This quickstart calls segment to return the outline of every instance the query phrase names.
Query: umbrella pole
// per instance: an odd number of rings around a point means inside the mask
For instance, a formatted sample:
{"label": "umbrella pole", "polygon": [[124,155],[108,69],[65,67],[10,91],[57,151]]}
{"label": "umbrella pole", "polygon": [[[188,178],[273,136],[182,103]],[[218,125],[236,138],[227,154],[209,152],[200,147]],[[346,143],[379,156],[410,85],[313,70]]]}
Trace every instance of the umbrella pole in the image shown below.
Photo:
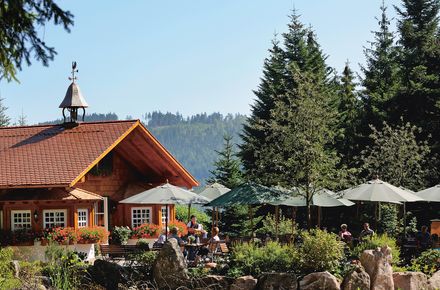
{"label": "umbrella pole", "polygon": [[322,211],[321,207],[318,206],[318,220],[317,222],[318,228],[321,228],[321,217]]}
{"label": "umbrella pole", "polygon": [[216,215],[216,227],[218,227],[219,217],[219,210],[217,206],[216,209],[216,213],[215,211]]}
{"label": "umbrella pole", "polygon": [[168,227],[168,204],[166,204],[166,211],[165,215],[166,217],[165,226],[165,230],[166,242],[168,239],[168,229],[167,231]]}
{"label": "umbrella pole", "polygon": [[407,203],[403,202],[403,219],[404,233],[405,237],[406,235],[406,220],[407,216],[406,209],[406,204]]}
{"label": "umbrella pole", "polygon": [[295,232],[295,228],[296,212],[296,207],[292,207],[292,243],[293,241],[293,240]]}
{"label": "umbrella pole", "polygon": [[212,230],[215,226],[215,207],[213,207],[212,210]]}
{"label": "umbrella pole", "polygon": [[275,225],[275,232],[276,240],[278,240],[279,232],[279,206],[277,206],[279,205],[275,206],[275,220],[276,218]]}

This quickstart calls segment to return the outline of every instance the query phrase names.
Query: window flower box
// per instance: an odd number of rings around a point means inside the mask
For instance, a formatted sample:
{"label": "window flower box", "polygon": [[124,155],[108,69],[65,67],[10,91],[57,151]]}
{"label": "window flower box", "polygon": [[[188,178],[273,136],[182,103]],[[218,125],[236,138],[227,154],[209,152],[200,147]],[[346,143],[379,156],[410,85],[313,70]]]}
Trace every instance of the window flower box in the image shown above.
{"label": "window flower box", "polygon": [[143,224],[139,226],[135,228],[134,227],[131,237],[131,239],[143,239],[156,238],[158,237],[160,232],[160,228],[158,225],[152,224]]}
{"label": "window flower box", "polygon": [[78,244],[90,244],[101,243],[107,240],[109,235],[109,232],[102,227],[85,227],[77,230],[77,240]]}
{"label": "window flower box", "polygon": [[71,227],[67,227],[63,228],[59,227],[57,228],[45,229],[43,237],[50,241],[56,242],[62,245],[73,245],[77,240],[77,235],[75,229]]}

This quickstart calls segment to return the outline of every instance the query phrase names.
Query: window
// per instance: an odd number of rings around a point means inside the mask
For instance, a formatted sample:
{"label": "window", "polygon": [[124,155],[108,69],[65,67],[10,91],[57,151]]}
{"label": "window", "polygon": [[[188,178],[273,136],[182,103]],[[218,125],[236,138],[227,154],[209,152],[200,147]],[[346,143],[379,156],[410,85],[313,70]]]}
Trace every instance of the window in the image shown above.
{"label": "window", "polygon": [[77,210],[78,218],[78,227],[80,228],[89,226],[88,225],[88,209],[79,209]]}
{"label": "window", "polygon": [[[166,211],[167,207],[166,206],[162,206],[161,208],[161,212],[162,224],[165,225],[166,221]],[[168,223],[169,221],[169,207],[168,209]]]}
{"label": "window", "polygon": [[30,229],[31,227],[31,211],[29,210],[12,210],[11,213],[11,229],[13,230],[26,229]]}
{"label": "window", "polygon": [[139,207],[135,208],[132,208],[132,228],[140,226],[142,224],[151,222],[151,208],[149,207]]}
{"label": "window", "polygon": [[65,227],[66,227],[66,222],[67,210],[63,209],[59,210],[43,210],[43,214],[44,220],[43,219],[44,225],[43,223],[44,228]]}

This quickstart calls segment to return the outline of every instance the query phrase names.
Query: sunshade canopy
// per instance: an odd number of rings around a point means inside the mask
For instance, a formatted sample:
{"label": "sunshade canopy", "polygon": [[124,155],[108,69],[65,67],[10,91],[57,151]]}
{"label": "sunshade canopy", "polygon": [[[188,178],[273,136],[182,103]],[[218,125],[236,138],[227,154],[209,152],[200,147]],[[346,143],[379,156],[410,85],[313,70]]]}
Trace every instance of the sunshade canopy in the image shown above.
{"label": "sunshade canopy", "polygon": [[[327,189],[322,189],[313,194],[312,200],[310,205],[313,205],[323,207],[351,206],[355,204],[347,199],[341,198],[337,198],[335,193]],[[305,196],[298,194],[285,200],[278,201],[273,205],[279,205],[296,206],[300,207],[308,205],[307,204]],[[295,192],[295,190],[292,191]]]}
{"label": "sunshade canopy", "polygon": [[151,189],[150,189],[125,199],[120,201],[120,203],[137,204],[204,204],[210,201],[208,199],[195,193],[189,191],[173,185],[167,183]]}
{"label": "sunshade canopy", "polygon": [[344,198],[350,200],[368,201],[377,202],[412,202],[424,200],[418,196],[414,194],[409,190],[397,187],[378,179],[375,179],[362,184],[352,188],[350,188],[340,192],[340,195]]}
{"label": "sunshade canopy", "polygon": [[275,188],[271,188],[258,184],[251,182],[246,182],[233,189],[219,197],[211,201],[207,206],[228,206],[240,204],[243,205],[250,205],[271,204],[284,199],[288,198],[289,194],[286,192]]}
{"label": "sunshade canopy", "polygon": [[199,195],[205,197],[211,201],[226,193],[230,191],[230,189],[226,187],[221,184],[217,183],[212,183],[214,184],[207,185],[196,192],[199,194]]}
{"label": "sunshade canopy", "polygon": [[415,193],[418,197],[422,198],[426,201],[435,202],[440,202],[440,185],[436,185],[436,186],[431,187]]}

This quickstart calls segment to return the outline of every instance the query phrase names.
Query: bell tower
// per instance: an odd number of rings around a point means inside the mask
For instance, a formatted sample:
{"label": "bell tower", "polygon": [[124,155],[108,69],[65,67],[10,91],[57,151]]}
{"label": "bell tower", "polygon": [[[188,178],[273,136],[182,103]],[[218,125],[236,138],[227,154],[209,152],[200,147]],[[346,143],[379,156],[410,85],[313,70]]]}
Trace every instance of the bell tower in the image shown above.
{"label": "bell tower", "polygon": [[[78,73],[77,66],[77,62],[72,62],[72,69],[71,76],[69,78],[72,82],[68,88],[65,97],[59,107],[62,108],[62,112],[64,120],[64,124],[70,127],[74,127],[78,125],[78,110],[82,108],[82,116],[81,120],[84,121],[85,114],[85,110],[88,106],[84,98],[81,93],[80,89],[76,82],[77,78],[75,74]],[[67,110],[68,115],[65,114]]]}

